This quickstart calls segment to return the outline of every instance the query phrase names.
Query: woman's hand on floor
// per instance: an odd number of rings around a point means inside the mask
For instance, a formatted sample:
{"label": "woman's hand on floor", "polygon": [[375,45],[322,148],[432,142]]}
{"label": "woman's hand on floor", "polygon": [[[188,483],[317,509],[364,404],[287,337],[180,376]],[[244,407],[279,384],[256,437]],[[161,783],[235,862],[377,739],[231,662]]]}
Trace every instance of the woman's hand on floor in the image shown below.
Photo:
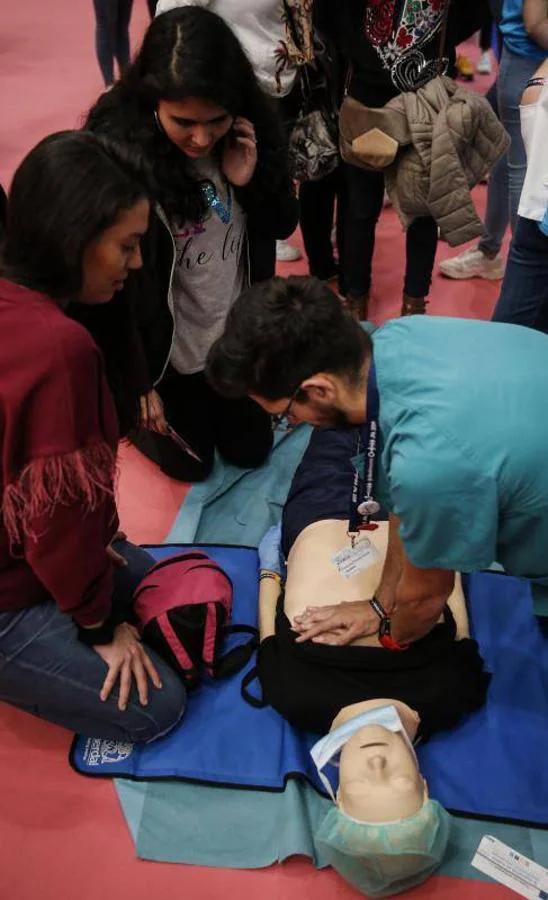
{"label": "woman's hand on floor", "polygon": [[95,650],[107,664],[109,670],[100,693],[101,700],[105,701],[110,695],[117,681],[120,681],[118,707],[121,711],[126,710],[133,678],[135,680],[140,703],[144,706],[148,705],[149,678],[158,690],[162,687],[161,679],[152,661],[141,644],[137,630],[126,622],[116,627],[114,640],[110,644],[93,646]]}
{"label": "woman's hand on floor", "polygon": [[254,125],[245,118],[237,117],[234,122],[231,133],[227,138],[222,156],[221,169],[228,182],[236,187],[243,187],[251,181],[257,164],[257,149]]}
{"label": "woman's hand on floor", "polygon": [[293,630],[300,632],[295,642],[300,643],[310,640],[316,643],[341,646],[349,644],[359,638],[374,634],[378,631],[379,620],[368,601],[352,601],[324,607],[307,607],[305,611],[294,619]]}
{"label": "woman's hand on floor", "polygon": [[141,425],[145,428],[161,433],[166,433],[168,425],[165,417],[163,403],[161,398],[157,392],[153,389],[146,395],[141,398]]}

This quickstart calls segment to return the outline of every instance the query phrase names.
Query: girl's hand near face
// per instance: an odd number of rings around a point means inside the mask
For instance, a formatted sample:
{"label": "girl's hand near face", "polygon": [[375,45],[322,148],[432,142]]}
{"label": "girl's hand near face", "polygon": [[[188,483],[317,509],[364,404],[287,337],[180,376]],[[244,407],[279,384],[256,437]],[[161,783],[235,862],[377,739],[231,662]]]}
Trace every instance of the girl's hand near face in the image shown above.
{"label": "girl's hand near face", "polygon": [[222,156],[221,169],[228,182],[236,187],[243,187],[249,183],[255,171],[257,163],[257,149],[254,125],[245,118],[237,117],[234,122],[231,132],[227,138]]}

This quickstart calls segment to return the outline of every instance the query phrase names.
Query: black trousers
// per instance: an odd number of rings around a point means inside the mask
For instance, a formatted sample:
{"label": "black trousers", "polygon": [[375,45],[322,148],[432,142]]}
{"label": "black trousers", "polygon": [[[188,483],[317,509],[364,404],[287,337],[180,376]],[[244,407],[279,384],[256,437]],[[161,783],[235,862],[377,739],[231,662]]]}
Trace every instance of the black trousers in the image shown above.
{"label": "black trousers", "polygon": [[324,281],[338,274],[340,291],[345,293],[343,274],[336,261],[331,238],[333,222],[336,221],[336,239],[339,261],[344,258],[344,231],[343,226],[345,211],[345,203],[344,180],[342,166],[338,166],[332,173],[316,181],[301,182],[299,189],[300,211],[300,222],[304,245],[309,264],[310,273]]}
{"label": "black trousers", "polygon": [[[346,178],[346,213],[345,217],[343,270],[346,291],[357,296],[367,294],[370,288],[376,226],[383,206],[384,178],[382,172],[368,171],[349,164],[343,164]],[[406,257],[404,291],[408,296],[415,298],[427,297],[430,289],[438,238],[437,224],[432,217],[422,217],[415,220],[406,232]]]}
{"label": "black trousers", "polygon": [[182,481],[196,482],[205,479],[213,468],[215,448],[225,461],[244,468],[257,468],[265,462],[272,447],[273,438],[270,416],[250,399],[226,399],[215,392],[207,382],[203,372],[183,376],[170,368],[156,389],[163,401],[166,419],[173,429],[190,444],[202,461],[198,461],[183,451],[170,437],[143,429],[133,443],[169,477]]}

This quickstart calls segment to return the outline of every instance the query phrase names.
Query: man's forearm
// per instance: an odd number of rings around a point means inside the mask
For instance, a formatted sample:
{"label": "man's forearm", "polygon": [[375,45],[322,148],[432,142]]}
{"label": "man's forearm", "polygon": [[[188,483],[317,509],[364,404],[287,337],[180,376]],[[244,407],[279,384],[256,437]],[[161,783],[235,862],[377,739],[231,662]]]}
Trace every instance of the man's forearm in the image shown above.
{"label": "man's forearm", "polygon": [[397,589],[402,575],[404,560],[404,550],[399,534],[400,523],[398,518],[390,513],[389,520],[389,530],[387,551],[379,588],[376,593],[378,599],[387,612],[391,612],[395,604]]}
{"label": "man's forearm", "polygon": [[453,589],[455,576],[453,572],[441,570],[419,570],[407,564],[404,568],[396,591],[395,604],[391,614],[392,636],[399,642],[412,642],[426,635],[437,623],[445,607]]}

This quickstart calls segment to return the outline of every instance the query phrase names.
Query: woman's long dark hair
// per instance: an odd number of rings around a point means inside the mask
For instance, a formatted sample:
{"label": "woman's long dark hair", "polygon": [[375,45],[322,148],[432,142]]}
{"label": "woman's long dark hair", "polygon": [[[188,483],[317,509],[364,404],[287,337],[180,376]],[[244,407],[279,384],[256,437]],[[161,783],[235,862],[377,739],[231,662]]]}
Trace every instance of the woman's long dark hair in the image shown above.
{"label": "woman's long dark hair", "polygon": [[260,165],[266,173],[277,170],[279,154],[284,153],[284,138],[280,120],[272,102],[261,90],[251,65],[237,38],[222,18],[204,8],[191,6],[172,10],[158,16],[149,27],[138,55],[113,89],[101,96],[90,112],[85,127],[128,145],[140,153],[153,171],[153,189],[156,197],[169,216],[184,221],[195,221],[206,213],[205,203],[198,183],[188,171],[185,156],[169,139],[157,125],[155,115],[159,100],[180,101],[190,97],[205,98],[231,114],[249,119],[255,127]]}
{"label": "woman's long dark hair", "polygon": [[[140,386],[144,378],[137,349],[133,352],[133,323],[130,309],[117,310],[108,320],[117,323],[115,340],[112,329],[103,335],[99,324],[105,316],[103,308],[89,307],[76,302],[83,279],[83,261],[86,248],[116,221],[121,212],[128,210],[146,196],[139,166],[136,170],[128,153],[91,134],[78,131],[66,131],[50,135],[39,143],[25,158],[15,173],[8,199],[6,232],[0,257],[0,275],[49,297],[68,307],[67,311],[90,331],[103,353],[108,380],[116,400],[121,429],[124,434],[138,424]],[[104,308],[117,306],[115,299]]]}

